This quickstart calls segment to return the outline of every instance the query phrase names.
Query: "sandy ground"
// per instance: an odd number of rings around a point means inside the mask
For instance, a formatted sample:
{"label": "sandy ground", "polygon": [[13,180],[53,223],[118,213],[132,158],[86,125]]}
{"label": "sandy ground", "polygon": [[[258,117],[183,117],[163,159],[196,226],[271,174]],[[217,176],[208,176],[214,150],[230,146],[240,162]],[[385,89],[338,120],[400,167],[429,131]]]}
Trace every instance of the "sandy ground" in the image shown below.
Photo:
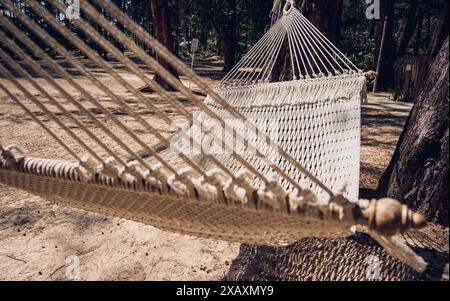
{"label": "sandy ground", "polygon": [[[0,280],[63,280],[77,275],[72,268],[79,266],[79,275],[81,280],[222,280],[239,252],[239,244],[198,238],[161,231],[153,227],[131,221],[94,214],[66,207],[57,206],[48,201],[0,184]],[[364,195],[376,188],[378,179],[388,164],[412,105],[392,103],[387,94],[370,95],[370,105],[363,108],[363,131],[361,190]],[[22,146],[28,155],[50,158],[68,159],[63,150],[10,100],[4,93],[0,91],[0,142]],[[172,133],[168,127],[164,125],[145,108],[139,106],[129,92],[118,89],[114,92],[123,98],[145,118],[149,120],[166,136]],[[207,67],[200,65],[197,70],[209,84],[215,84],[221,75],[218,67],[213,64]],[[74,78],[92,91],[98,99],[105,99],[105,95],[91,87],[85,78],[73,73]],[[177,117],[167,104],[150,95],[159,107],[175,118]],[[62,102],[63,97],[38,78],[39,85]],[[96,75],[114,91],[115,85],[107,75],[100,72]],[[136,87],[144,84],[121,69],[123,76]],[[116,110],[116,115],[133,127],[128,117]],[[69,92],[82,103],[86,101],[74,91]],[[142,136],[151,144],[157,142],[151,137]],[[26,85],[36,95],[42,98],[42,94]],[[192,109],[192,104],[186,103],[187,109]],[[93,111],[99,118],[104,117],[97,112]],[[114,106],[108,103],[110,109],[114,111]],[[4,79],[1,84],[10,85]],[[25,101],[16,90],[15,94]],[[96,127],[86,121],[90,128]]]}

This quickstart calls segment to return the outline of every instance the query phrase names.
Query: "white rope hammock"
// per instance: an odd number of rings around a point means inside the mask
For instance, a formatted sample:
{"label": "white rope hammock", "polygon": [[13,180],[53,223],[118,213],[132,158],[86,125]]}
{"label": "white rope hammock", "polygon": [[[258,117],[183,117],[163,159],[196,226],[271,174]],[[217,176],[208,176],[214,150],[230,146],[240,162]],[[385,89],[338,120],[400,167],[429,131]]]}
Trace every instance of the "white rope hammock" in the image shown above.
{"label": "white rope hammock", "polygon": [[[220,83],[216,92],[241,112],[248,119],[256,122],[258,128],[263,129],[264,125],[271,124],[267,131],[269,136],[316,177],[335,193],[345,189],[345,197],[352,201],[358,200],[360,160],[360,110],[361,102],[366,96],[366,80],[364,74],[355,66],[295,8],[293,2],[288,1],[279,20]],[[329,198],[328,193],[311,180],[311,177],[298,170],[288,171],[289,162],[280,157],[283,169],[303,187],[308,187],[323,200]],[[287,45],[292,77],[292,81],[272,82],[274,68],[282,54],[283,45]],[[229,113],[210,96],[204,102],[224,119],[232,119]],[[263,148],[265,141],[261,141],[256,147]],[[255,165],[265,165],[265,161],[258,161]],[[197,117],[202,120],[209,117],[205,115]],[[289,190],[289,182],[284,186]],[[227,164],[233,166],[235,161]]]}
{"label": "white rope hammock", "polygon": [[[426,263],[396,237],[401,233],[424,226],[424,219],[396,201],[387,199],[370,201],[358,199],[360,141],[360,104],[365,95],[365,76],[295,8],[292,0],[287,2],[283,16],[221,82],[214,91],[177,58],[108,0],[80,1],[82,12],[112,38],[124,46],[142,62],[141,66],[124,54],[84,19],[72,19],[73,25],[159,95],[180,116],[187,120],[189,127],[178,126],[177,143],[161,134],[152,121],[145,118],[121,96],[115,92],[59,41],[9,0],[0,0],[8,12],[0,15],[0,39],[5,51],[0,49],[0,74],[5,80],[0,81],[0,88],[74,158],[75,162],[26,157],[16,145],[0,146],[0,182],[17,187],[57,202],[92,211],[136,220],[168,230],[194,235],[261,244],[287,244],[300,238],[313,236],[330,237],[348,235],[351,225],[366,224],[371,235],[396,257],[420,271],[425,269]],[[35,0],[26,0],[27,7],[62,37],[108,75],[143,107],[152,112],[166,125],[172,125],[173,116],[148,99],[74,32]],[[12,16],[108,97],[108,105],[90,92],[11,21]],[[181,74],[189,79],[209,96],[204,101],[187,88],[158,62],[129,39],[127,32],[131,33]],[[193,116],[174,95],[148,77],[142,65],[150,68],[199,109]],[[222,143],[226,153],[216,153],[203,147],[203,133],[195,127],[200,122],[205,128],[219,128],[223,132],[212,130],[207,134],[212,140],[221,141],[224,135],[233,138]],[[285,46],[288,51],[291,81],[275,82],[274,70]],[[139,133],[110,111],[110,103],[127,113],[140,128]],[[40,85],[31,74],[37,74],[65,99],[63,103]],[[63,16],[68,8],[57,0],[48,0]],[[151,146],[142,136],[142,131],[159,140],[159,145]],[[55,73],[59,80],[30,56],[30,52]],[[175,152],[176,147],[181,151],[186,141],[195,152]],[[84,103],[68,92],[68,87],[74,89],[83,97]],[[33,73],[23,67],[9,53],[14,53]],[[104,119],[92,113],[91,106],[102,112]],[[240,122],[245,126],[237,129],[226,126]],[[122,24],[126,31],[120,31],[113,22]],[[22,79],[17,79],[9,69],[13,69]],[[24,81],[31,85],[33,92],[23,85]],[[86,153],[75,151],[74,143]],[[235,138],[243,143],[234,145]],[[50,120],[45,121],[37,111]],[[95,128],[85,125],[90,122]]]}

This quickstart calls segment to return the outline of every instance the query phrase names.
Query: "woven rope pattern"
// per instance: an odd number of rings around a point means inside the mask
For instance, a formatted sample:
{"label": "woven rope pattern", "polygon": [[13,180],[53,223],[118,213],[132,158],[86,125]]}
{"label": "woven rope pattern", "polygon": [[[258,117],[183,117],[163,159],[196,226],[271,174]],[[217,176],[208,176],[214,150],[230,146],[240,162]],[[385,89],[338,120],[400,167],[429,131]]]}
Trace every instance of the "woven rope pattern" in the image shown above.
{"label": "woven rope pattern", "polygon": [[[358,75],[346,76],[342,80],[334,78],[322,78],[305,81],[254,85],[246,87],[218,89],[219,94],[236,107],[246,118],[254,123],[258,129],[264,129],[266,134],[276,143],[333,191],[338,192],[345,187],[345,196],[354,202],[358,199],[359,183],[361,95],[365,95],[365,78]],[[239,132],[260,150],[266,150],[267,157],[273,162],[278,162],[280,167],[303,187],[311,188],[321,200],[327,201],[330,196],[303,174],[292,168],[288,161],[267,149],[266,141],[257,137],[254,132],[245,127]],[[243,157],[267,177],[272,171],[266,161],[253,154],[247,154]],[[209,97],[204,101],[218,115],[232,124],[236,120],[210,97]],[[241,165],[230,155],[217,155],[221,162],[236,173]],[[200,113],[195,120],[203,126],[213,123],[207,114]],[[206,170],[215,166],[200,155],[193,158]],[[190,134],[195,140],[201,142],[203,132],[199,129],[191,129]],[[307,97],[307,91],[317,91],[316,95]],[[284,188],[290,189],[290,184],[285,182]],[[243,145],[237,151],[245,153]],[[258,180],[254,185],[259,186],[263,184]],[[180,164],[175,158],[174,163]],[[230,141],[231,146],[236,141]]]}
{"label": "woven rope pattern", "polygon": [[209,202],[204,202],[166,195],[162,198],[158,192],[137,192],[132,185],[128,189],[101,185],[84,184],[77,181],[58,179],[54,176],[50,177],[39,176],[0,168],[0,182],[29,192],[54,201],[61,204],[99,213],[139,221],[166,230],[185,234],[231,241],[259,244],[283,245],[291,243],[303,237],[317,236],[326,237],[346,236],[349,231],[348,225],[339,222],[323,221],[311,218],[301,218],[280,213],[251,210]]}

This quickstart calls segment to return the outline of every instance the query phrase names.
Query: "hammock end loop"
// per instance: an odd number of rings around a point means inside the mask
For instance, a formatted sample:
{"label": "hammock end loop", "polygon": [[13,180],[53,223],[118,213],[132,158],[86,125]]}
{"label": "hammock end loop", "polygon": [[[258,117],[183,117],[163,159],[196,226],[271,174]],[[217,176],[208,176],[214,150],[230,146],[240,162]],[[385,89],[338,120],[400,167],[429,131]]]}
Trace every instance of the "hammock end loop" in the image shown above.
{"label": "hammock end loop", "polygon": [[293,0],[286,0],[285,7],[284,5],[283,11],[283,15],[287,16],[288,15],[291,13],[295,6],[295,1]]}

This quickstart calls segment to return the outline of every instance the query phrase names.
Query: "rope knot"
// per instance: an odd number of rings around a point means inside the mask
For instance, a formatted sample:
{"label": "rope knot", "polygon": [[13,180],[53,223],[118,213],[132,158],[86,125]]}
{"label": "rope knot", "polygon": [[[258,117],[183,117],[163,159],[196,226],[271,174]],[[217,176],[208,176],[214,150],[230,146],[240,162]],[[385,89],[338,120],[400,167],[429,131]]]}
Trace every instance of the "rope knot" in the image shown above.
{"label": "rope knot", "polygon": [[170,175],[168,179],[168,184],[178,195],[190,197],[192,198],[195,197],[195,186],[193,182],[194,171],[190,168],[181,169],[177,174]]}
{"label": "rope knot", "polygon": [[293,212],[299,212],[304,211],[307,204],[305,200],[301,195],[302,190],[300,190],[296,188],[289,196],[289,203],[290,211]]}
{"label": "rope knot", "polygon": [[324,206],[320,206],[316,194],[311,191],[312,190],[306,189],[300,190],[296,189],[294,192],[289,195],[289,200],[290,212],[293,213],[295,212],[303,215],[315,217],[324,218],[324,214],[326,213],[326,209]]}
{"label": "rope knot", "polygon": [[216,168],[213,168],[206,173],[206,177],[203,180],[203,184],[208,184],[216,189],[216,194],[217,198],[221,203],[225,203],[224,188],[230,180],[230,178],[225,172],[220,169]]}
{"label": "rope knot", "polygon": [[15,145],[8,145],[4,147],[0,145],[0,159],[4,160],[9,167],[16,167],[19,160],[24,157],[24,151],[19,147]]}
{"label": "rope knot", "polygon": [[156,163],[152,168],[149,175],[151,177],[153,177],[156,182],[155,184],[159,185],[160,188],[162,193],[167,193],[169,188],[168,183],[169,178],[172,174],[167,168],[163,167],[161,163]]}
{"label": "rope knot", "polygon": [[102,175],[103,175],[110,178],[121,178],[125,170],[125,168],[118,165],[116,160],[112,157],[108,157],[108,158],[104,160],[101,166],[101,171]]}
{"label": "rope knot", "polygon": [[288,194],[286,190],[282,187],[278,177],[276,174],[273,174],[268,176],[268,181],[266,184],[264,189],[258,191],[258,195],[263,204],[267,205],[271,208],[278,211],[288,211]]}
{"label": "rope knot", "polygon": [[243,168],[236,173],[234,179],[230,179],[224,189],[225,194],[228,199],[243,204],[248,204],[253,198],[253,192],[257,190],[251,183],[252,181],[252,175],[249,170]]}
{"label": "rope knot", "polygon": [[98,171],[98,162],[91,157],[91,156],[87,154],[80,158],[80,160],[75,168],[76,171],[78,175],[81,179],[82,181],[87,183]]}
{"label": "rope knot", "polygon": [[138,161],[132,161],[128,163],[124,171],[124,175],[125,173],[128,177],[131,176],[136,180],[140,182],[141,182],[144,180],[148,173],[141,165]]}

